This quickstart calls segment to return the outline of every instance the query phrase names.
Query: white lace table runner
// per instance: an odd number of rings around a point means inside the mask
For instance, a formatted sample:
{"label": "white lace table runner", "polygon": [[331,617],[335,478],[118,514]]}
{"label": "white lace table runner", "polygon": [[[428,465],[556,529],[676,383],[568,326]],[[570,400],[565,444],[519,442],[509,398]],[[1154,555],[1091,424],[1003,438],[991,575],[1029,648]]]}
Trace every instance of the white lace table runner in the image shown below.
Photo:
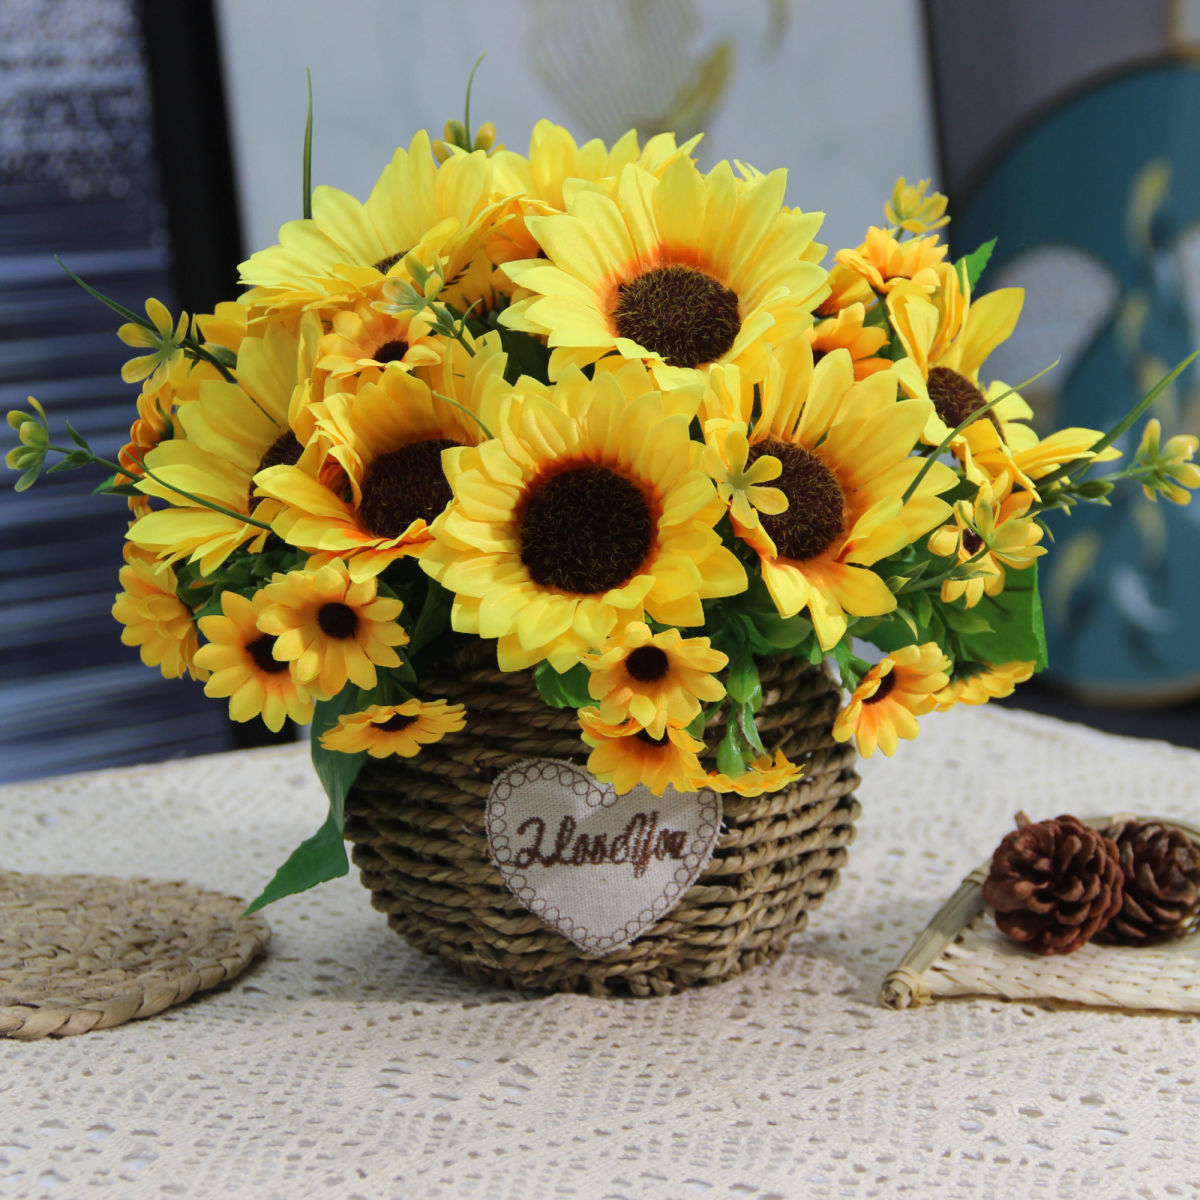
{"label": "white lace table runner", "polygon": [[[147,1020],[71,1039],[0,1044],[0,1195],[7,1197],[215,1197],[446,1200],[645,1200],[911,1197],[1016,1200],[1200,1196],[1200,1028],[1194,1019],[962,999],[895,1013],[876,1004],[880,982],[964,874],[989,854],[1020,807],[1036,819],[1061,813],[1132,809],[1195,819],[1200,815],[1200,755],[1154,743],[1125,741],[993,707],[925,718],[922,735],[895,758],[863,763],[863,821],[842,882],[781,962],[720,986],[659,1000],[601,1001],[575,996],[531,998],[465,981],[392,935],[354,876],[267,909],[275,934],[269,953],[230,988]],[[250,897],[325,812],[304,748],[286,747],[0,788],[0,868],[33,872],[79,872],[176,878]]]}

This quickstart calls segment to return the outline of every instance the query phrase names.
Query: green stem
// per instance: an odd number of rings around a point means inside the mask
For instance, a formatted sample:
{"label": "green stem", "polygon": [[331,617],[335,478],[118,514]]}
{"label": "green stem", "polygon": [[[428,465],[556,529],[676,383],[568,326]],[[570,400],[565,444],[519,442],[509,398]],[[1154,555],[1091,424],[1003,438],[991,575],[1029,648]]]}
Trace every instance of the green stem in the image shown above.
{"label": "green stem", "polygon": [[1089,457],[1074,460],[1061,466],[1049,474],[1035,481],[1039,489],[1054,484],[1059,480],[1070,475],[1082,465],[1090,465],[1093,456],[1110,446],[1140,418],[1159,396],[1200,354],[1200,347],[1189,355],[1164,376],[1121,421],[1089,448]]}
{"label": "green stem", "polygon": [[[272,532],[271,526],[258,521],[250,516],[239,513],[215,502],[196,495],[163,480],[147,467],[144,458],[135,457],[134,462],[141,468],[145,475],[170,491],[208,509],[221,513],[241,522],[268,532]],[[114,465],[94,457],[94,461],[106,466]],[[128,474],[126,468],[117,466],[116,470],[122,474]]]}
{"label": "green stem", "polygon": [[311,70],[306,68],[308,96],[307,109],[307,116],[303,148],[302,177],[302,209],[304,219],[312,219],[311,153],[312,148],[313,104]]}
{"label": "green stem", "polygon": [[57,254],[53,258],[75,283],[110,309],[127,320],[149,330],[158,332],[146,316],[137,314],[115,301],[105,296],[87,283],[67,267]]}
{"label": "green stem", "polygon": [[494,439],[495,436],[485,423],[475,414],[458,401],[435,390],[432,394],[439,399],[449,404],[458,409],[472,419],[483,431],[488,439]]}
{"label": "green stem", "polygon": [[473,147],[473,141],[470,131],[470,106],[472,86],[476,72],[486,56],[486,51],[477,59],[469,75],[466,91],[464,118],[464,127],[466,148],[469,152]]}
{"label": "green stem", "polygon": [[216,368],[227,382],[237,383],[236,378],[222,362],[193,337],[189,335],[184,341],[183,346],[186,352],[190,352],[194,360],[203,360]]}

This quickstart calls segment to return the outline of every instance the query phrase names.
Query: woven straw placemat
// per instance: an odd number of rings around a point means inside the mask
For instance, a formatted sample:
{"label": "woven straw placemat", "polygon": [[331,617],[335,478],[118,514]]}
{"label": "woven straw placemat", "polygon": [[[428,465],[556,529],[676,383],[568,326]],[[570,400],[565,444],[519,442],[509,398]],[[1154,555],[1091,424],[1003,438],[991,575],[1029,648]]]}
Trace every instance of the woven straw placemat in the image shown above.
{"label": "woven straw placemat", "polygon": [[[1130,946],[1092,941],[1068,955],[1040,956],[1015,943],[998,930],[981,894],[990,866],[990,859],[965,878],[957,890],[919,936],[898,967],[887,975],[879,998],[884,1005],[898,1009],[944,997],[970,996],[1076,1004],[1112,1008],[1188,1013],[1200,1012],[1200,932],[1158,945]],[[1200,844],[1200,830],[1173,818],[1142,817],[1174,824]],[[1088,824],[1104,827],[1116,817],[1086,818]]]}
{"label": "woven straw placemat", "polygon": [[0,873],[0,1036],[24,1039],[78,1034],[149,1016],[236,977],[267,946],[270,928],[261,915],[242,916],[247,902],[181,882],[82,875],[43,875]]}

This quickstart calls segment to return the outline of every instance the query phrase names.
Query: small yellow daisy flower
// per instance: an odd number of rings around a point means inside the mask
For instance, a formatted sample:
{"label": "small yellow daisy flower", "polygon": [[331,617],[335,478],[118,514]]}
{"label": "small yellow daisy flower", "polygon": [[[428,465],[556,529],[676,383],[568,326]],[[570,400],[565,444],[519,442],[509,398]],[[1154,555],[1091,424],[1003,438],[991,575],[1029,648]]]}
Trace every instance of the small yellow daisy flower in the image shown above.
{"label": "small yellow daisy flower", "polygon": [[948,685],[950,662],[935,642],[901,648],[888,655],[863,676],[849,703],[837,717],[833,729],[834,740],[845,742],[853,736],[862,757],[871,757],[877,747],[890,758],[897,747],[899,738],[914,739],[919,731],[915,717],[932,711],[936,705],[935,695]]}
{"label": "small yellow daisy flower", "polygon": [[732,792],[744,797],[752,797],[781,790],[797,780],[804,773],[804,767],[790,762],[781,750],[776,752],[773,760],[769,753],[747,764],[747,771],[742,775],[733,779],[719,772],[710,772],[705,785],[718,793]]}
{"label": "small yellow daisy flower", "polygon": [[427,701],[412,699],[398,705],[373,705],[362,711],[342,716],[335,726],[321,736],[321,744],[325,749],[346,753],[367,752],[371,757],[382,758],[394,755],[407,758],[415,756],[423,746],[437,742],[447,734],[461,730],[465,725],[465,707],[461,704],[450,705],[445,700]]}
{"label": "small yellow daisy flower", "polygon": [[590,672],[589,693],[599,704],[600,719],[616,725],[632,717],[653,736],[661,739],[669,722],[687,726],[701,711],[701,702],[717,702],[725,696],[725,688],[713,675],[729,662],[726,655],[711,648],[710,638],[702,637],[684,639],[674,627],[654,634],[644,622],[634,621],[600,651],[589,655],[583,660]]}
{"label": "small yellow daisy flower", "polygon": [[279,731],[288,717],[300,724],[310,722],[314,711],[314,699],[309,689],[297,682],[288,664],[274,656],[276,638],[258,629],[257,620],[268,601],[261,590],[249,599],[235,592],[224,591],[221,598],[222,614],[200,618],[200,630],[208,641],[196,655],[197,664],[212,672],[205,688],[206,696],[229,699],[229,716],[236,722],[245,722],[259,716],[270,730]]}
{"label": "small yellow daisy flower", "polygon": [[588,769],[600,782],[611,782],[617,794],[625,794],[641,783],[656,795],[662,795],[668,785],[683,793],[696,791],[707,784],[707,776],[699,761],[698,754],[704,747],[703,743],[693,738],[680,725],[669,723],[661,737],[655,737],[633,720],[614,725],[601,720],[597,708],[582,708],[578,713],[582,740],[593,748],[587,764]]}
{"label": "small yellow daisy flower", "polygon": [[377,685],[377,667],[399,667],[401,660],[393,647],[408,643],[408,634],[397,621],[403,605],[400,600],[378,596],[375,576],[354,583],[343,561],[338,560],[313,570],[298,570],[277,578],[263,590],[267,602],[258,618],[258,629],[277,638],[273,652],[276,658],[292,664],[295,676],[321,700],[335,696],[348,681],[366,690]]}
{"label": "small yellow daisy flower", "polygon": [[702,457],[702,465],[717,486],[718,494],[728,507],[733,518],[743,527],[750,528],[759,524],[759,514],[777,515],[785,511],[788,505],[787,496],[779,488],[764,486],[782,474],[783,467],[779,459],[769,454],[762,454],[750,462],[750,446],[747,426],[741,422],[718,419],[705,422],[705,436],[707,444]]}
{"label": "small yellow daisy flower", "polygon": [[1159,493],[1178,505],[1188,505],[1192,498],[1190,489],[1200,488],[1200,468],[1191,462],[1200,441],[1195,435],[1183,434],[1172,436],[1160,450],[1161,422],[1156,418],[1151,418],[1147,423],[1132,464],[1134,477],[1142,480],[1143,491],[1147,499],[1156,502]]}
{"label": "small yellow daisy flower", "polygon": [[121,372],[122,379],[129,384],[151,377],[156,382],[163,378],[173,361],[182,356],[184,339],[187,335],[189,320],[186,313],[182,313],[173,328],[172,317],[164,305],[155,298],[148,298],[145,307],[152,329],[138,322],[128,322],[120,326],[117,332],[119,339],[130,347],[150,349],[151,353],[132,358],[123,365]]}
{"label": "small yellow daisy flower", "polygon": [[116,596],[111,615],[123,626],[121,639],[124,644],[140,646],[140,658],[145,665],[159,667],[164,678],[178,678],[187,673],[196,679],[206,678],[206,672],[196,666],[198,643],[196,626],[190,610],[178,597],[176,576],[173,570],[140,553],[130,543],[125,544],[126,565],[118,573],[123,591]]}
{"label": "small yellow daisy flower", "polygon": [[954,505],[953,521],[932,532],[928,544],[932,553],[947,557],[956,556],[959,564],[970,563],[971,578],[944,580],[941,592],[943,601],[950,603],[962,597],[966,607],[973,607],[986,595],[997,596],[1005,587],[1006,569],[1026,569],[1046,550],[1038,544],[1043,536],[1043,528],[1027,514],[1033,498],[1028,491],[1014,492],[1009,474],[1003,472],[997,481],[983,481],[974,500],[959,501]]}
{"label": "small yellow daisy flower", "polygon": [[947,196],[937,192],[926,194],[931,182],[928,178],[910,186],[902,175],[896,182],[891,197],[885,206],[885,218],[888,223],[913,234],[924,234],[947,225],[951,219],[946,213],[948,202]]}
{"label": "small yellow daisy flower", "polygon": [[1018,684],[1030,678],[1034,672],[1035,663],[1031,661],[1014,661],[1000,664],[955,664],[949,683],[935,695],[936,706],[939,711],[947,710],[957,704],[978,705],[993,699],[1010,695]]}

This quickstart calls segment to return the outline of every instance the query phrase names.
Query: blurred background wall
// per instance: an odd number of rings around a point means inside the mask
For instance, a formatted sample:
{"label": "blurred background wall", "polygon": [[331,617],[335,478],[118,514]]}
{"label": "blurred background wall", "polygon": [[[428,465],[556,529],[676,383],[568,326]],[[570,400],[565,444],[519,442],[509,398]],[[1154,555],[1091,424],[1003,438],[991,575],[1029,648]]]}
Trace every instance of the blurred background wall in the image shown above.
{"label": "blurred background wall", "polygon": [[[32,392],[112,455],[125,439],[136,391],[120,384],[116,318],[76,289],[53,262],[55,253],[122,303],[139,309],[148,294],[195,312],[235,294],[236,262],[299,214],[307,67],[314,95],[313,180],[365,196],[395,146],[460,114],[465,81],[480,53],[471,116],[495,122],[501,140],[523,151],[533,122],[544,116],[568,126],[579,139],[669,128],[706,134],[698,155],[706,167],[724,156],[789,170],[789,203],[828,212],[823,238],[833,249],[858,243],[899,176],[930,178],[951,193],[956,254],[997,233],[1002,240],[988,284],[1028,281],[1043,298],[1003,366],[1012,381],[1036,372],[1067,345],[1077,364],[1106,329],[1114,346],[1154,304],[1196,305],[1188,271],[1197,152],[1186,137],[1200,113],[1191,91],[1198,5],[1187,0],[852,0],[836,5],[809,0],[345,0],[336,7],[310,0],[5,0],[0,7],[0,402],[11,409]],[[111,616],[124,515],[86,497],[94,481],[60,473],[21,497],[0,493],[0,779],[212,750],[256,740],[264,731],[232,726],[190,681],[162,681],[122,644]],[[1195,741],[1200,652],[1185,637],[1198,534],[1190,514],[1140,515],[1140,505],[1120,514],[1122,529],[1092,528],[1072,559],[1078,577],[1056,586],[1067,598],[1065,629],[1088,626],[1088,645],[1064,655],[1052,687],[1022,689],[1020,701],[1122,728]],[[1154,151],[1109,170],[1118,131],[1085,112],[1046,156],[1038,199],[1021,183],[1021,149],[1041,128],[1113,82],[1156,77],[1124,133]],[[1029,222],[1071,195],[1067,183],[1116,197],[1094,237],[1134,248],[1116,263],[1092,248],[1073,255]],[[1092,630],[1094,612],[1149,618],[1127,660],[1170,667],[1116,680],[1084,677],[1118,633]],[[1140,365],[1128,363],[1102,387],[1106,404],[1128,407]],[[1121,541],[1116,582],[1095,574],[1087,548]],[[1196,423],[1183,388],[1169,398],[1169,433]],[[1066,384],[1039,397],[1050,416],[1074,411]],[[1082,296],[1108,304],[1073,316],[1067,301]],[[1073,283],[1066,299],[1053,292],[1060,279]]]}

